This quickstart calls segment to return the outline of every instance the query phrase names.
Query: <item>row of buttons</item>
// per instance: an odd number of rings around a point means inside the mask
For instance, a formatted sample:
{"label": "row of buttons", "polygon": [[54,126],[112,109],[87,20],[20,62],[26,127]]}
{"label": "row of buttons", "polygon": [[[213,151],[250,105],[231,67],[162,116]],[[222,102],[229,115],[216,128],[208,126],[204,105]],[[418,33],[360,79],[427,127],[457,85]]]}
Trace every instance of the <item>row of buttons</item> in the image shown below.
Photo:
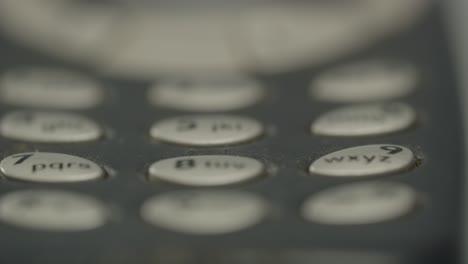
{"label": "row of buttons", "polygon": [[[339,67],[324,73],[314,80],[310,86],[310,94],[315,98],[326,101],[345,102],[371,101],[397,98],[409,94],[415,89],[418,79],[418,74],[414,67],[406,63],[394,61],[379,61],[375,60],[356,63]],[[6,103],[23,106],[47,108],[80,109],[94,107],[104,100],[105,94],[94,81],[78,74],[61,70],[32,68],[28,68],[7,72],[0,81],[0,98]],[[160,82],[147,92],[149,100],[153,105],[181,110],[205,112],[234,110],[250,106],[260,101],[265,95],[265,89],[258,82],[240,77],[193,78]]]}
{"label": "row of buttons", "polygon": [[[268,202],[256,195],[235,191],[181,191],[163,194],[149,199],[143,203],[140,213],[142,218],[147,222],[156,226],[182,233],[211,235],[229,233],[239,231],[260,223],[266,219],[271,209]],[[301,207],[301,216],[309,221],[321,224],[336,225],[353,225],[377,223],[394,219],[411,212],[417,204],[417,193],[409,187],[400,183],[386,182],[366,182],[335,187],[321,192],[308,198]],[[61,191],[43,190],[25,190],[9,193],[0,198],[0,220],[6,223],[24,228],[52,231],[84,231],[100,227],[112,220],[112,212],[101,202],[91,197],[80,194]]]}
{"label": "row of buttons", "polygon": [[[257,178],[267,173],[266,165],[252,158],[236,156],[220,155],[203,155],[195,156],[178,157],[161,160],[154,163],[148,168],[148,180],[161,180],[174,183],[193,186],[216,186],[234,184]],[[337,177],[363,177],[394,173],[407,170],[415,165],[417,160],[412,151],[404,147],[396,145],[366,145],[341,150],[322,156],[313,162],[309,168],[310,174]],[[78,157],[64,154],[39,152],[20,153],[7,157],[0,162],[0,169],[3,175],[9,178],[24,181],[56,183],[67,182],[75,182],[95,180],[106,176],[105,170],[94,162]]]}
{"label": "row of buttons", "polygon": [[[150,129],[150,134],[154,139],[169,143],[191,146],[219,146],[237,144],[255,140],[265,133],[264,125],[254,119],[232,115],[192,115],[166,119],[155,123]],[[314,121],[310,129],[313,134],[329,136],[356,136],[379,135],[401,131],[410,127],[416,120],[416,114],[408,105],[401,103],[384,103],[342,107],[324,114]],[[44,112],[16,111],[5,115],[0,121],[0,135],[6,138],[31,142],[56,143],[68,143],[98,140],[103,136],[104,130],[100,125],[85,117],[75,114],[55,112]]]}

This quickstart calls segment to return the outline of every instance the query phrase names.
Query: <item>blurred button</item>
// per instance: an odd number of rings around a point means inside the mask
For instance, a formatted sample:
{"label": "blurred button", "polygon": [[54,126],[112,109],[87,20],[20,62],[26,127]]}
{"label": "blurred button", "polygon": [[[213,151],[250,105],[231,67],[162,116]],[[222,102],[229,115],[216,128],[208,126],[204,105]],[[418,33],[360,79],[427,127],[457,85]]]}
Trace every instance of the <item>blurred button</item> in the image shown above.
{"label": "blurred button", "polygon": [[381,144],[382,145],[368,145],[348,148],[328,154],[320,158],[313,162],[309,169],[310,174],[317,174],[326,176],[343,177],[360,177],[394,173],[406,170],[415,165],[416,159],[412,151],[402,146]]}
{"label": "blurred button", "polygon": [[412,108],[403,103],[391,103],[387,104],[358,105],[343,107],[324,114],[313,123],[311,129],[314,134],[329,136],[365,136],[385,134],[403,130],[411,126],[416,121],[416,115]]}
{"label": "blurred button", "polygon": [[238,72],[241,64],[240,57],[233,49],[234,43],[230,43],[232,39],[232,12],[219,13],[209,9],[204,12],[200,10],[175,11],[167,10],[159,11],[155,9],[146,11],[140,10],[129,15],[120,28],[120,33],[106,51],[106,60],[102,66],[103,71],[120,76],[135,77],[152,79],[156,76],[168,74],[189,75],[200,73],[225,73]]}
{"label": "blurred button", "polygon": [[94,180],[101,178],[105,175],[104,170],[97,164],[89,160],[75,156],[57,153],[35,152],[30,153],[21,153],[10,156],[4,159],[0,163],[0,171],[7,177],[17,180],[36,182],[60,183],[67,182],[76,182]]}
{"label": "blurred button", "polygon": [[40,230],[61,232],[84,231],[94,229],[104,225],[109,220],[109,216],[108,212],[103,204],[95,199],[85,195],[61,191],[49,190],[27,190],[9,193],[0,198],[0,220],[8,224],[24,228]]}
{"label": "blurred button", "polygon": [[206,155],[204,156],[194,156],[180,157],[163,160],[154,163],[149,169],[149,179],[154,180],[159,179],[180,184],[196,186],[215,186],[233,184],[256,178],[266,171],[264,165],[260,162],[254,159],[245,157],[218,155]]}
{"label": "blurred button", "polygon": [[253,226],[259,223],[266,218],[269,210],[268,206],[264,200],[251,194],[239,192],[227,191],[186,191],[166,194],[155,197],[145,202],[141,210],[141,214],[144,220],[151,224],[175,231],[184,233],[206,235],[212,235],[236,232]]}
{"label": "blurred button", "polygon": [[264,128],[258,121],[245,117],[226,115],[194,115],[168,119],[156,123],[151,129],[151,136],[155,139],[170,143],[191,146],[197,146],[204,147],[230,145],[242,143],[253,140],[261,136],[264,132]]}
{"label": "blurred button", "polygon": [[88,118],[78,115],[65,113],[51,112],[16,111],[5,115],[0,121],[0,134],[4,137],[11,139],[31,142],[54,143],[71,143],[97,140],[102,136],[103,132],[100,126]]}
{"label": "blurred button", "polygon": [[24,69],[13,70],[6,73],[2,78],[0,82],[0,98],[4,103],[29,107],[53,108],[70,109],[81,109],[93,107],[99,104],[103,99],[103,92],[96,82],[90,79],[78,74],[63,70],[47,68],[22,68]]}
{"label": "blurred button", "polygon": [[214,79],[192,79],[173,81],[166,81],[155,85],[149,92],[149,99],[151,103],[157,106],[161,106],[175,109],[189,111],[208,112],[227,111],[241,109],[252,105],[260,101],[264,95],[264,89],[260,84],[252,80],[240,78],[229,78],[225,79],[219,78]]}
{"label": "blurred button", "polygon": [[419,75],[416,69],[410,64],[396,61],[375,61],[365,61],[346,65],[335,68],[325,72],[320,75],[311,83],[310,92],[313,97],[319,100],[335,102],[358,102],[388,100],[406,96],[415,90],[419,80]]}
{"label": "blurred button", "polygon": [[403,184],[387,182],[367,182],[340,186],[323,191],[309,198],[304,204],[302,208],[303,217],[309,221],[332,225],[353,225],[372,224],[392,220],[403,216],[410,213],[416,207],[417,199],[417,194],[409,187]]}

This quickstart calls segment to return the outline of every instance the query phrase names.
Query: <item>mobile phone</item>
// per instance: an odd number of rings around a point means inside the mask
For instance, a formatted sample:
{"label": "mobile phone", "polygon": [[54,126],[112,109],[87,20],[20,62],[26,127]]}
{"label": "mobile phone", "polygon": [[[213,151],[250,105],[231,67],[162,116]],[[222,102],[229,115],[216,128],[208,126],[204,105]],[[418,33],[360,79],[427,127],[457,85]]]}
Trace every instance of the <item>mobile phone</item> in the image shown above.
{"label": "mobile phone", "polygon": [[250,264],[361,263],[386,264],[459,263],[462,223],[464,138],[454,59],[441,3],[426,0],[294,1],[158,1],[0,0],[0,114],[0,242],[2,263],[89,263]]}

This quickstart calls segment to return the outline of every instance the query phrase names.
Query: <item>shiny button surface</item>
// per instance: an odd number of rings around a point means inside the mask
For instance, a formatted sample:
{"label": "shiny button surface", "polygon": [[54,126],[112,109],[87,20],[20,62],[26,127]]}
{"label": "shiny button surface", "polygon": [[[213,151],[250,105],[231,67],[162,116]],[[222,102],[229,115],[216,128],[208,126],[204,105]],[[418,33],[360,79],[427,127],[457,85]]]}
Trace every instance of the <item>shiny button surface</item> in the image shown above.
{"label": "shiny button surface", "polygon": [[23,228],[47,231],[63,232],[84,231],[94,229],[104,225],[109,221],[109,213],[103,204],[97,200],[86,195],[62,191],[52,190],[25,190],[23,191],[12,192],[0,197],[0,221],[12,225]]}
{"label": "shiny button surface", "polygon": [[205,235],[212,235],[236,232],[253,226],[261,222],[268,214],[269,208],[264,200],[254,195],[242,192],[226,191],[182,191],[165,194],[152,198],[145,202],[141,210],[141,214],[144,220],[151,224],[178,232]]}
{"label": "shiny button surface", "polygon": [[74,114],[57,112],[44,112],[22,111],[17,111],[6,114],[0,121],[0,134],[4,137],[11,139],[23,141],[47,143],[70,143],[98,140],[103,134],[102,128],[95,122],[83,116]]}
{"label": "shiny button surface", "polygon": [[417,202],[417,193],[410,187],[400,183],[386,182],[368,182],[340,186],[323,191],[309,198],[302,206],[302,214],[305,219],[323,224],[336,225],[349,225],[372,224],[396,219],[410,213],[415,209]]}
{"label": "shiny button surface", "polygon": [[23,153],[15,154],[4,159],[0,163],[0,170],[3,175],[9,178],[22,181],[41,182],[54,183],[77,182],[95,180],[105,176],[104,170],[97,164],[89,160],[79,157],[65,154],[40,152],[33,152],[29,153]]}
{"label": "shiny button surface", "polygon": [[245,117],[226,115],[195,115],[173,118],[160,121],[153,125],[150,132],[153,138],[165,142],[190,146],[199,146],[204,147],[229,145],[242,143],[256,139],[264,133],[264,128],[258,121]]}
{"label": "shiny button surface", "polygon": [[259,83],[254,81],[240,78],[220,79],[193,79],[168,81],[164,81],[155,85],[149,92],[148,96],[150,101],[153,105],[171,108],[180,110],[204,112],[229,111],[244,108],[252,105],[260,101],[264,95],[264,90]]}
{"label": "shiny button surface", "polygon": [[313,80],[310,87],[310,92],[313,97],[319,100],[335,102],[363,102],[389,100],[405,96],[409,94],[415,90],[419,80],[419,74],[412,64],[399,61],[379,60],[369,60],[340,66],[326,71]]}
{"label": "shiny button surface", "polygon": [[234,156],[218,155],[205,155],[203,156],[190,156],[173,158],[159,161],[150,166],[149,171],[149,180],[155,180],[159,179],[179,184],[197,186],[215,186],[233,184],[249,180],[258,177],[265,172],[265,166],[260,162],[251,158]]}
{"label": "shiny button surface", "polygon": [[417,161],[412,151],[405,147],[397,145],[385,144],[379,145],[368,145],[349,148],[334,152],[321,157],[312,163],[308,170],[312,174],[339,177],[356,177],[369,176],[393,173],[406,170],[415,165]]}
{"label": "shiny button surface", "polygon": [[390,103],[386,104],[354,105],[336,109],[322,115],[312,124],[311,129],[312,133],[315,134],[330,136],[368,136],[385,134],[399,131],[409,128],[416,120],[416,115],[413,109],[406,104],[398,103]]}
{"label": "shiny button surface", "polygon": [[93,107],[102,102],[104,96],[101,87],[91,79],[76,73],[70,72],[62,69],[42,68],[23,68],[21,69],[11,70],[1,77],[0,82],[0,99],[5,103],[22,106],[48,108],[73,109],[83,109]]}

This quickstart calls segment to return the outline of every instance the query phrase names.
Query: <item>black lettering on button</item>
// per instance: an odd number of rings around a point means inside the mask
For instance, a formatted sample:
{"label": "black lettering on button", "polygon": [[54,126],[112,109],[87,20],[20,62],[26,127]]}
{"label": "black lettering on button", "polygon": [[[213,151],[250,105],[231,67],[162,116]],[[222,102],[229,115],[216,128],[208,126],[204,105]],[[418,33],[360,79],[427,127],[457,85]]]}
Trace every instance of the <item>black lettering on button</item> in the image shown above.
{"label": "black lettering on button", "polygon": [[363,155],[364,158],[367,162],[367,164],[372,163],[372,162],[376,157],[374,155],[369,157],[365,155]]}
{"label": "black lettering on button", "polygon": [[222,169],[230,169],[232,168],[240,170],[245,168],[245,164],[241,163],[232,163],[228,161],[206,161],[205,163],[205,167],[209,168]]}
{"label": "black lettering on button", "polygon": [[191,169],[195,167],[196,163],[194,159],[184,159],[182,160],[177,160],[175,166],[176,169],[183,170]]}
{"label": "black lettering on button", "polygon": [[183,120],[179,120],[179,124],[177,128],[177,131],[181,132],[185,132],[190,131],[197,129],[198,125],[197,124],[194,120],[190,120],[184,119]]}
{"label": "black lettering on button", "polygon": [[341,163],[344,159],[344,157],[342,156],[340,157],[335,157],[329,158],[325,158],[325,161],[328,163],[332,163],[337,162]]}
{"label": "black lettering on button", "polygon": [[221,123],[217,123],[213,124],[212,129],[213,132],[227,131],[231,131],[235,130],[239,131],[243,129],[243,127],[241,123],[229,123],[219,122]]}
{"label": "black lettering on button", "polygon": [[47,168],[47,165],[45,164],[36,164],[32,165],[32,171],[33,173],[43,170]]}
{"label": "black lettering on button", "polygon": [[390,163],[390,157],[388,156],[381,156],[381,160],[380,161],[384,163]]}
{"label": "black lettering on button", "polygon": [[359,157],[357,156],[350,156],[352,155],[348,156],[349,161],[357,161],[355,162],[359,161]]}
{"label": "black lettering on button", "polygon": [[387,153],[393,155],[401,152],[404,150],[400,147],[394,146],[385,146],[381,147],[381,149],[389,152]]}
{"label": "black lettering on button", "polygon": [[14,163],[14,165],[18,165],[21,164],[28,159],[34,155],[35,154],[26,154],[24,155],[18,155],[11,157],[14,158],[20,158],[19,160]]}

